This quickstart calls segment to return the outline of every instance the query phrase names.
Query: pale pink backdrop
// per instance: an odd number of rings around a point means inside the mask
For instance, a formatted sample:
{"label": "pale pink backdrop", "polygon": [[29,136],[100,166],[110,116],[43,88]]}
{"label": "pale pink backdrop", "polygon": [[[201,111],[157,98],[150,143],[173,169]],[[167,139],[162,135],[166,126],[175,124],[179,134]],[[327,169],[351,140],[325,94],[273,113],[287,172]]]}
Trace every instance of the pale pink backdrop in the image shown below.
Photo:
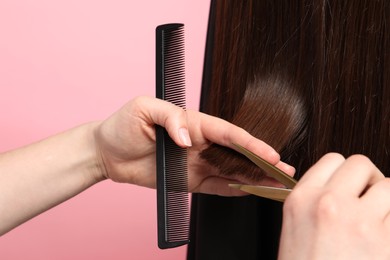
{"label": "pale pink backdrop", "polygon": [[[88,121],[104,119],[130,99],[138,95],[154,95],[154,29],[160,23],[181,22],[186,24],[186,46],[188,107],[198,109],[206,30],[209,7],[209,1],[157,0],[148,1],[116,0],[1,0],[0,8],[0,152],[19,147]],[[13,260],[26,259],[32,260],[57,259],[146,259],[173,260],[185,258],[186,248],[158,250],[156,239],[156,212],[155,191],[124,184],[118,184],[106,181],[26,223],[0,238],[0,258]]]}

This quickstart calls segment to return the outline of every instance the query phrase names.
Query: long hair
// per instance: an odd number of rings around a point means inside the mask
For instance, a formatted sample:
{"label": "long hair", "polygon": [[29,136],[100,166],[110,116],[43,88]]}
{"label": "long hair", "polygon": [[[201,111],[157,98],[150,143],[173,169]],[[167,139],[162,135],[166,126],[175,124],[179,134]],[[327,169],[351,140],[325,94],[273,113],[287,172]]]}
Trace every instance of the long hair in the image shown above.
{"label": "long hair", "polygon": [[[389,175],[390,163],[389,157],[390,141],[389,115],[390,111],[390,3],[385,0],[333,1],[322,0],[227,1],[216,1],[213,51],[209,94],[205,106],[205,111],[233,122],[274,147],[282,154],[282,158],[296,167],[298,174],[302,174],[324,154],[330,152],[338,152],[346,156],[357,153],[367,155],[385,174]],[[202,153],[202,157],[228,175],[245,174],[252,178],[261,178],[257,168],[230,150],[214,145]]]}
{"label": "long hair", "polygon": [[[296,167],[298,178],[325,153],[338,152],[346,156],[357,153],[366,154],[386,176],[390,175],[389,151],[390,147],[390,1],[386,0],[213,0],[209,23],[201,106],[202,111],[223,118],[236,124],[268,143],[281,153],[282,159]],[[191,240],[188,253],[188,260],[237,259],[276,259],[281,224],[282,204],[253,196],[230,198],[194,193],[191,208]],[[201,157],[221,170],[221,174],[229,175],[242,174],[257,180],[263,176],[256,167],[233,151],[213,144],[201,153]]]}

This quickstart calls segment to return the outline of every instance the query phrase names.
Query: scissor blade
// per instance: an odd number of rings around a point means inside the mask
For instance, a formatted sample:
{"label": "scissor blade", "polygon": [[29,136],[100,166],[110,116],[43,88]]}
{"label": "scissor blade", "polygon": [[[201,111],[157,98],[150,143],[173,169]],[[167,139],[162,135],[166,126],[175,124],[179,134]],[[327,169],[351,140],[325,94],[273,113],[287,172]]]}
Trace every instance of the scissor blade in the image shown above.
{"label": "scissor blade", "polygon": [[260,168],[265,171],[268,176],[273,178],[275,179],[286,186],[286,187],[291,189],[296,185],[297,181],[293,178],[276,167],[259,157],[255,154],[243,147],[237,144],[233,144],[239,152],[245,156],[258,166]]}
{"label": "scissor blade", "polygon": [[230,187],[238,189],[243,191],[257,196],[266,198],[282,202],[284,202],[286,198],[290,193],[291,189],[280,188],[263,186],[246,185],[240,184],[229,184]]}

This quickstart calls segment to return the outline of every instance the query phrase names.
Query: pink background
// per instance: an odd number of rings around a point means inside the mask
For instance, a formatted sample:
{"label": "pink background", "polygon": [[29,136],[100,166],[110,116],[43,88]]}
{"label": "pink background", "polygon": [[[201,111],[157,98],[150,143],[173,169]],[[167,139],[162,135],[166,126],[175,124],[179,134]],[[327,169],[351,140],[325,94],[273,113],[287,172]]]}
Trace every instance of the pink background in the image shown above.
{"label": "pink background", "polygon": [[[187,80],[188,107],[196,109],[198,106],[209,1],[158,0],[148,1],[116,0],[106,1],[96,0],[1,0],[0,8],[0,152],[18,147],[88,121],[104,119],[133,97],[140,95],[154,96],[154,29],[160,23],[181,22],[186,24]],[[0,259],[23,259],[149,259],[185,259],[186,247],[168,250],[159,250],[156,241],[156,212],[155,191],[134,186],[106,181],[95,186],[87,191],[26,223],[0,238]]]}

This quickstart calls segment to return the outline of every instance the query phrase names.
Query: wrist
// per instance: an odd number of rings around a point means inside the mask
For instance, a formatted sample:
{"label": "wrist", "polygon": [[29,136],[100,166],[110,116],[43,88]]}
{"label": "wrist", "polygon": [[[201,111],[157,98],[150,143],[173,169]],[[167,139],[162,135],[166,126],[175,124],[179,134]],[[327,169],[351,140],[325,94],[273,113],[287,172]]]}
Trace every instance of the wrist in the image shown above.
{"label": "wrist", "polygon": [[107,179],[107,173],[106,168],[104,162],[102,158],[101,151],[98,144],[96,134],[101,122],[99,121],[95,122],[92,122],[88,124],[87,125],[87,137],[90,149],[91,154],[93,155],[89,165],[87,165],[88,171],[91,179],[96,183],[97,183],[106,179]]}

